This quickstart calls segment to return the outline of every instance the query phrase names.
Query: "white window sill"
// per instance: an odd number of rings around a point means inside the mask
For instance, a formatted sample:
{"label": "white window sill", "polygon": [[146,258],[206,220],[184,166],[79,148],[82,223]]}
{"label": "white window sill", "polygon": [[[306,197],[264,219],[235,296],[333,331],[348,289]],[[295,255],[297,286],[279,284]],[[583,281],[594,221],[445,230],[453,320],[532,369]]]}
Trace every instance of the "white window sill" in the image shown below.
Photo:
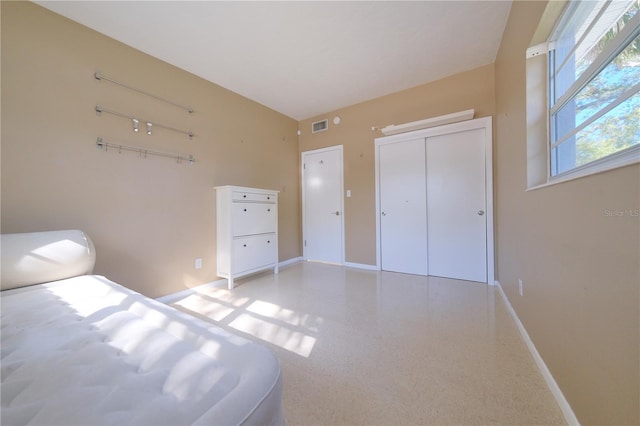
{"label": "white window sill", "polygon": [[548,182],[538,185],[528,187],[525,191],[531,191],[577,179],[630,165],[640,163],[640,145],[636,145],[622,152],[618,153],[577,168],[556,176],[548,178]]}

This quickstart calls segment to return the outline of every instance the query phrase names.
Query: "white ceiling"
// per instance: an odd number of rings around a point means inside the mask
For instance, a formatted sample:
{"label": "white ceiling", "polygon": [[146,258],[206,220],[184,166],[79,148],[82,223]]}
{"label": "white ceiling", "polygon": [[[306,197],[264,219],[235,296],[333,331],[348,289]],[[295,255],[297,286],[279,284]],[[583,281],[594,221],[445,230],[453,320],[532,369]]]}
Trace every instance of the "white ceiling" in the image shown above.
{"label": "white ceiling", "polygon": [[133,47],[260,103],[295,119],[301,120],[494,62],[512,1],[477,1],[356,1],[351,2],[308,1],[286,2],[182,1],[35,1],[40,5]]}

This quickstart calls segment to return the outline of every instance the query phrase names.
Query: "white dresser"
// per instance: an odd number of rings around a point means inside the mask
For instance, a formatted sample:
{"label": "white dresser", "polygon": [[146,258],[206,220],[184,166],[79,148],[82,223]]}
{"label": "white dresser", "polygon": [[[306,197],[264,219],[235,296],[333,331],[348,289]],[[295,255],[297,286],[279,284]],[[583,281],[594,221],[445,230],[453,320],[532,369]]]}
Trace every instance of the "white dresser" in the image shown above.
{"label": "white dresser", "polygon": [[217,275],[228,280],[228,286],[230,290],[234,288],[234,279],[243,276],[266,269],[273,268],[274,273],[278,273],[278,234],[277,230],[278,218],[278,191],[234,186],[220,186],[216,188],[217,218]]}

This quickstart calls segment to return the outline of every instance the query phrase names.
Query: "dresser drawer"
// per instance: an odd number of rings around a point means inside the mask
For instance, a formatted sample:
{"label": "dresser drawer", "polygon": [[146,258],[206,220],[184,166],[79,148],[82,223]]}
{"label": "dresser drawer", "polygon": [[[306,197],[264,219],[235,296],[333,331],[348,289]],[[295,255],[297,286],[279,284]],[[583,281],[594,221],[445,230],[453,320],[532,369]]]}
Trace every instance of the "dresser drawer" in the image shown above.
{"label": "dresser drawer", "polygon": [[275,232],[272,234],[266,234],[249,237],[235,238],[233,241],[233,254],[234,260],[232,274],[238,274],[277,263],[277,244]]}
{"label": "dresser drawer", "polygon": [[235,220],[232,226],[232,231],[234,236],[250,235],[275,232],[277,227],[277,208],[275,204],[261,203],[238,203],[234,202],[232,205],[232,214]]}
{"label": "dresser drawer", "polygon": [[259,193],[247,192],[234,191],[232,194],[232,201],[245,201],[264,202],[268,202],[275,203],[277,199],[277,193]]}

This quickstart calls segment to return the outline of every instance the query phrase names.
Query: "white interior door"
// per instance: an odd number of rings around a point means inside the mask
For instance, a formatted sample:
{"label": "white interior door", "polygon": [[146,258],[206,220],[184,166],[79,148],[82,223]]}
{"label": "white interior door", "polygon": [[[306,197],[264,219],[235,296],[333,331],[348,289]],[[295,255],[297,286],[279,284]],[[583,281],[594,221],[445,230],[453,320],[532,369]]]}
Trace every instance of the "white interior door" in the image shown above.
{"label": "white interior door", "polygon": [[342,264],[344,259],[343,182],[342,145],[318,150],[303,152],[302,157],[303,171],[303,254],[305,259],[325,262]]}
{"label": "white interior door", "polygon": [[487,282],[487,229],[485,167],[485,129],[474,129],[430,137],[426,141],[427,175],[428,259],[428,267],[430,275],[482,282]]}
{"label": "white interior door", "polygon": [[381,248],[380,257],[382,270],[427,275],[427,228],[425,162],[425,142],[423,138],[386,144],[378,146],[379,173],[380,230]]}

